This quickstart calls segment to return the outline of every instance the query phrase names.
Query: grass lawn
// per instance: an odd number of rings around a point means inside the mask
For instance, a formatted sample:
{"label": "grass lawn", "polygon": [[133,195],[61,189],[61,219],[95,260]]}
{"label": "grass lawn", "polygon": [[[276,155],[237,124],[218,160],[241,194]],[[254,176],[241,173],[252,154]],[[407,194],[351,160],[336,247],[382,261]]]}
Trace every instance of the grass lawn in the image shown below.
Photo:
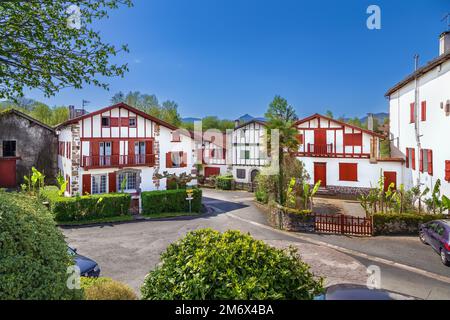
{"label": "grass lawn", "polygon": [[133,216],[129,215],[124,215],[122,216],[118,216],[101,218],[97,219],[78,221],[58,222],[56,223],[59,225],[70,225],[74,226],[81,225],[87,225],[91,224],[108,223],[119,222],[130,221],[134,219]]}
{"label": "grass lawn", "polygon": [[201,213],[194,213],[196,212],[189,213],[183,212],[185,213],[163,213],[147,214],[143,214],[144,217],[149,218],[157,219],[164,218],[175,217],[190,216],[194,216],[201,215]]}

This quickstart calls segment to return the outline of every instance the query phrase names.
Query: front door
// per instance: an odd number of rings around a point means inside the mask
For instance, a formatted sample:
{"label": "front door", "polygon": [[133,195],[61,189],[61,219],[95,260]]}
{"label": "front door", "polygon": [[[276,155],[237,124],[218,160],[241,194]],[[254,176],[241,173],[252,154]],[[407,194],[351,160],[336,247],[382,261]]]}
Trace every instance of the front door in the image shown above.
{"label": "front door", "polygon": [[315,185],[318,181],[321,181],[321,187],[325,188],[327,186],[327,182],[326,175],[327,177],[326,168],[326,163],[314,163],[314,181]]}
{"label": "front door", "polygon": [[397,173],[395,172],[384,171],[384,191],[387,191],[389,187],[391,184],[392,182],[394,185],[394,190],[396,189],[397,185]]}
{"label": "front door", "polygon": [[5,158],[1,159],[0,157],[0,188],[12,188],[16,187],[17,183],[16,182],[16,158]]}

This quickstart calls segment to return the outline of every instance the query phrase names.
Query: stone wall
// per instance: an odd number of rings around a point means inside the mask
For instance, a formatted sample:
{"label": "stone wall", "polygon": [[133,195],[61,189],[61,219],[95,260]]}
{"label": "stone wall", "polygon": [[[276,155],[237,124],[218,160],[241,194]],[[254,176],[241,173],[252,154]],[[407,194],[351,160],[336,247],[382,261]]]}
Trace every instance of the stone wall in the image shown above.
{"label": "stone wall", "polygon": [[78,124],[76,124],[71,126],[72,136],[71,151],[72,171],[71,173],[72,177],[70,182],[71,186],[70,191],[71,189],[71,195],[74,196],[80,193],[80,174],[79,176],[81,161],[81,147],[80,132],[80,128]]}
{"label": "stone wall", "polygon": [[366,194],[370,191],[370,188],[352,187],[337,186],[333,186],[327,185],[326,189],[331,192],[337,195],[355,196],[353,197],[355,197],[361,194],[361,193]]}
{"label": "stone wall", "polygon": [[[57,150],[58,144],[55,132],[13,112],[1,115],[0,120],[0,147],[2,144],[3,140],[16,140],[16,156],[21,158],[17,160],[16,179],[19,186],[23,181],[23,177],[30,174],[33,166],[37,169],[45,174],[47,184],[54,184],[56,181],[56,177],[58,169],[57,162]],[[0,148],[0,157],[3,156],[1,146]]]}

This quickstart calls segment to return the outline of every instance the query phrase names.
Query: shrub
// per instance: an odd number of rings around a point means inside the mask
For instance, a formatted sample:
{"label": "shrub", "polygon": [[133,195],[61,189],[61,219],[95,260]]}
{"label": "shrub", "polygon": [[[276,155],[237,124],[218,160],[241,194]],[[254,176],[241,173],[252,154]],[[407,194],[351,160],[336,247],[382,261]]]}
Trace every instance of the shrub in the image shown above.
{"label": "shrub", "polygon": [[131,197],[129,194],[123,193],[81,196],[73,197],[65,197],[59,196],[57,187],[46,187],[40,193],[41,199],[47,200],[50,205],[50,209],[56,221],[60,222],[79,221],[83,221],[116,216],[127,215],[130,207]]}
{"label": "shrub", "polygon": [[137,297],[134,291],[128,286],[122,283],[113,280],[109,278],[91,278],[81,277],[81,287],[84,293],[84,298],[87,300],[137,300]]}
{"label": "shrub", "polygon": [[310,271],[309,266],[302,262],[294,249],[284,250],[274,248],[238,231],[228,231],[222,234],[209,228],[188,233],[184,238],[170,245],[162,255],[162,264],[148,274],[141,289],[143,299],[191,299],[195,300],[222,299],[311,299],[322,290],[322,279],[316,279]]}
{"label": "shrub", "polygon": [[256,190],[255,193],[255,197],[257,201],[263,203],[263,204],[267,204],[269,200],[269,198],[268,193],[263,190]]}
{"label": "shrub", "polygon": [[216,179],[216,188],[223,190],[231,190],[234,179],[233,181],[233,176],[227,175],[225,176],[217,176]]}
{"label": "shrub", "polygon": [[434,220],[444,219],[448,216],[442,215],[421,214],[413,213],[392,214],[386,213],[378,213],[373,215],[374,227],[374,233],[377,235],[402,234],[418,234],[419,230],[419,225]]}
{"label": "shrub", "polygon": [[[186,199],[187,196],[186,189],[180,189],[176,190],[162,190],[158,191],[142,192],[141,196],[143,213],[148,215],[158,213],[176,213],[189,212],[189,203]],[[202,192],[199,188],[193,188],[192,212],[199,213],[201,212]]]}
{"label": "shrub", "polygon": [[69,290],[66,284],[68,276],[67,267],[74,263],[68,253],[67,245],[62,234],[57,228],[51,215],[36,197],[21,194],[0,192],[0,299],[30,299],[34,300],[47,299],[74,299],[81,298],[79,290]]}

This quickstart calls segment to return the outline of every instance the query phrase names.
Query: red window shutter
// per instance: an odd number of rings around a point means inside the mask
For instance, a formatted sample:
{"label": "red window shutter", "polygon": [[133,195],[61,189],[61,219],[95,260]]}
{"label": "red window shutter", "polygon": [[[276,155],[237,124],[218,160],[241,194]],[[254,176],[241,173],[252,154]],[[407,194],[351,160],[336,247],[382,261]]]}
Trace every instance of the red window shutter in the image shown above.
{"label": "red window shutter", "polygon": [[100,149],[99,142],[92,141],[90,144],[91,146],[91,155],[94,156],[99,156]]}
{"label": "red window shutter", "polygon": [[109,173],[109,193],[113,193],[117,192],[116,183],[116,172],[111,172],[113,173]]}
{"label": "red window shutter", "polygon": [[411,155],[412,169],[415,170],[416,170],[415,152],[415,149],[413,148],[411,148]]}
{"label": "red window shutter", "polygon": [[406,168],[409,168],[409,148],[406,148]]}
{"label": "red window shutter", "polygon": [[83,194],[83,195],[92,193],[91,192],[91,176],[90,174],[86,174],[82,176]]}
{"label": "red window shutter", "polygon": [[152,155],[153,153],[153,141],[146,141],[146,155]]}
{"label": "red window shutter", "polygon": [[428,164],[428,173],[429,175],[433,175],[433,155],[432,150],[428,150],[428,158],[427,156]]}
{"label": "red window shutter", "polygon": [[421,106],[421,121],[426,121],[426,108],[427,110],[426,105],[427,107],[426,102],[427,101],[422,101]]}
{"label": "red window shutter", "polygon": [[355,163],[339,163],[339,180],[342,181],[358,181],[358,175],[357,164]]}
{"label": "red window shutter", "polygon": [[187,167],[187,153],[183,152],[182,155],[182,162],[181,167]]}
{"label": "red window shutter", "polygon": [[445,180],[449,182],[450,182],[450,160],[446,160],[445,163]]}
{"label": "red window shutter", "polygon": [[411,103],[410,106],[410,123],[414,123],[415,121],[415,113],[414,111],[415,107],[415,103]]}
{"label": "red window shutter", "polygon": [[137,142],[133,140],[129,140],[128,143],[128,155],[131,156],[135,154],[135,142]]}
{"label": "red window shutter", "polygon": [[172,168],[172,159],[171,152],[167,152],[169,153],[166,153],[166,168]]}
{"label": "red window shutter", "polygon": [[423,168],[424,168],[423,164],[423,160],[424,150],[422,149],[420,149],[419,156],[419,168],[420,172],[423,172]]}

